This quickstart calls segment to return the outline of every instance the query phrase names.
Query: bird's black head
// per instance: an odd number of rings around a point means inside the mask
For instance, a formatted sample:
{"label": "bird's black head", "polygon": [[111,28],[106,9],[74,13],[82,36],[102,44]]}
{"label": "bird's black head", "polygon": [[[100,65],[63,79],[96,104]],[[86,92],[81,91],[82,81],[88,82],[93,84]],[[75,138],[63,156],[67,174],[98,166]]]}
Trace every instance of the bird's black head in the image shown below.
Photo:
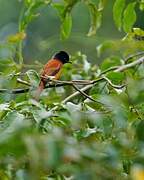
{"label": "bird's black head", "polygon": [[65,52],[65,51],[61,51],[57,53],[54,55],[54,58],[60,60],[63,64],[68,63],[69,63],[69,57],[68,53]]}

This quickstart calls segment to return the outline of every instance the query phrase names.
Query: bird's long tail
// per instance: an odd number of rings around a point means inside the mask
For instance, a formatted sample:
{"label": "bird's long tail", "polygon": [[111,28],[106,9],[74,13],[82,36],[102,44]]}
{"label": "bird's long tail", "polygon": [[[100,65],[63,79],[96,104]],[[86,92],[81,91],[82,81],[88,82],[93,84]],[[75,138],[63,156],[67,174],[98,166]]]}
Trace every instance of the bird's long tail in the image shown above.
{"label": "bird's long tail", "polygon": [[45,82],[41,80],[39,85],[35,93],[35,97],[33,97],[37,100],[39,100],[39,98],[41,93],[45,87]]}

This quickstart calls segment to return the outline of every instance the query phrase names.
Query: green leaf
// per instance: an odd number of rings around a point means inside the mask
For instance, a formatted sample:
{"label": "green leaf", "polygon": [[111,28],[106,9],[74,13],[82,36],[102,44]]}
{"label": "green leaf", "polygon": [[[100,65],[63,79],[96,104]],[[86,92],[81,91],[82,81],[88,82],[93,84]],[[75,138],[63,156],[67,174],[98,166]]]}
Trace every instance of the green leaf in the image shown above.
{"label": "green leaf", "polygon": [[116,25],[119,30],[121,30],[122,22],[122,16],[123,10],[125,6],[125,0],[116,0],[113,7],[113,17]]}
{"label": "green leaf", "polygon": [[65,8],[63,4],[57,3],[53,3],[52,6],[54,8],[58,11],[58,15],[59,15],[61,19],[62,17],[62,16],[64,9]]}
{"label": "green leaf", "polygon": [[[112,112],[115,123],[115,128],[116,126],[117,130],[120,128],[126,128],[127,124],[126,113],[125,115],[124,107],[121,100],[120,100],[118,96],[104,95],[106,96],[102,95],[100,99],[102,103],[103,103],[108,107],[111,112]],[[116,75],[115,76],[116,78]]]}
{"label": "green leaf", "polygon": [[140,36],[144,36],[144,30],[143,30],[139,28],[133,28],[133,33],[136,35]]}
{"label": "green leaf", "polygon": [[91,65],[88,61],[86,56],[84,54],[82,58],[83,58],[83,70],[86,72],[84,73],[88,73],[91,68]]}
{"label": "green leaf", "polygon": [[0,104],[0,111],[10,110],[9,109],[9,103],[4,103],[6,104]]}
{"label": "green leaf", "polygon": [[71,14],[67,13],[62,23],[61,28],[61,39],[64,40],[68,38],[71,32],[72,24],[72,18]]}
{"label": "green leaf", "polygon": [[105,6],[107,0],[100,0],[98,5],[98,9],[101,10],[103,10]]}
{"label": "green leaf", "polygon": [[119,72],[110,72],[110,74],[109,72],[107,76],[113,83],[117,84],[121,83],[124,78],[125,77],[123,73]]}
{"label": "green leaf", "polygon": [[144,31],[142,29],[138,28],[132,28],[132,31],[126,34],[126,35],[123,39],[123,41],[127,40],[125,41],[129,40],[127,41],[131,40],[129,41],[134,40],[144,41]]}
{"label": "green leaf", "polygon": [[44,109],[40,109],[42,110],[33,110],[32,113],[34,118],[37,123],[40,123],[41,121],[41,120],[49,118],[53,116],[53,113],[51,111],[47,111]]}
{"label": "green leaf", "polygon": [[18,32],[18,33],[10,35],[7,37],[7,41],[10,43],[17,43],[25,39],[26,37],[26,33],[24,32]]}
{"label": "green leaf", "polygon": [[101,25],[102,11],[97,9],[97,6],[93,3],[88,3],[89,11],[90,11],[91,21],[91,25],[89,31],[87,35],[90,36],[92,36],[96,34],[97,30]]}
{"label": "green leaf", "polygon": [[37,87],[39,83],[39,77],[36,71],[32,70],[30,70],[26,72],[27,75],[32,86]]}
{"label": "green leaf", "polygon": [[129,94],[129,96],[132,102],[137,104],[140,103],[144,102],[144,82],[143,80],[137,81],[139,80],[135,80],[130,78],[130,79],[127,80],[127,87]]}
{"label": "green leaf", "polygon": [[115,43],[112,41],[105,41],[105,42],[101,44],[96,47],[98,57],[100,57],[102,53],[106,51],[107,49],[111,49],[115,47]]}
{"label": "green leaf", "polygon": [[5,58],[7,59],[0,59],[0,72],[4,73],[2,74],[6,74],[15,73],[13,72],[17,71],[18,68],[16,64],[13,60],[14,59],[9,59]]}
{"label": "green leaf", "polygon": [[77,139],[87,138],[92,135],[96,135],[97,133],[101,133],[102,131],[102,130],[95,127],[96,128],[88,128],[79,130],[75,132],[75,137],[76,135]]}
{"label": "green leaf", "polygon": [[106,69],[110,68],[114,66],[118,66],[121,65],[121,59],[119,57],[113,56],[114,57],[107,58],[102,62],[101,66],[101,70],[108,70]]}
{"label": "green leaf", "polygon": [[67,112],[69,111],[63,111],[59,112],[58,117],[56,117],[56,121],[59,125],[60,126],[64,126],[62,127],[67,126],[70,124],[71,124],[71,123],[73,120],[69,113]]}
{"label": "green leaf", "polygon": [[76,104],[69,102],[67,102],[66,106],[65,104],[66,107],[70,112],[75,111],[80,111],[82,107],[81,108],[81,104],[76,105]]}
{"label": "green leaf", "polygon": [[24,115],[19,113],[15,111],[10,111],[12,112],[8,112],[6,116],[4,117],[3,122],[4,122],[2,128],[0,132],[0,143],[2,143],[8,139],[12,137],[11,136],[15,135],[18,131],[21,131],[19,130],[27,126],[28,124],[23,120],[25,119]]}
{"label": "green leaf", "polygon": [[143,121],[139,121],[137,125],[136,130],[137,138],[142,141],[144,141],[144,130],[143,132],[144,126],[144,121],[142,120]]}
{"label": "green leaf", "polygon": [[142,11],[144,11],[144,1],[142,0],[141,1],[139,5],[139,9]]}
{"label": "green leaf", "polygon": [[9,180],[10,179],[7,174],[4,170],[0,169],[0,176],[2,180]]}
{"label": "green leaf", "polygon": [[30,5],[32,2],[32,0],[26,0],[23,2],[27,5]]}
{"label": "green leaf", "polygon": [[136,3],[134,1],[133,3],[129,3],[124,12],[123,25],[123,27],[124,31],[128,33],[129,32],[130,32],[136,20],[136,16],[135,7]]}

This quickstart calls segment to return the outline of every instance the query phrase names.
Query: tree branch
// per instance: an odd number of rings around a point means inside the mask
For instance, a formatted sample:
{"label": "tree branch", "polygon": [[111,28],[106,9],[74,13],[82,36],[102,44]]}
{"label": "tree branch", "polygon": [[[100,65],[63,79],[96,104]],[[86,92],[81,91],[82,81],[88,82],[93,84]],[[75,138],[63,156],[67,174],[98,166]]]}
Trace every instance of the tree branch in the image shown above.
{"label": "tree branch", "polygon": [[97,101],[96,100],[92,98],[84,92],[82,90],[81,92],[81,88],[80,90],[76,85],[73,84],[73,87],[81,94],[92,101],[103,105],[101,102]]}
{"label": "tree branch", "polygon": [[101,72],[99,76],[100,76],[109,72],[115,70],[119,68],[119,66],[114,66],[112,67],[111,67]]}
{"label": "tree branch", "polygon": [[144,62],[144,57],[142,57],[137,60],[128,64],[123,65],[117,68],[114,72],[121,72],[125,70],[135,66]]}
{"label": "tree branch", "polygon": [[124,85],[114,85],[107,77],[103,76],[104,79],[108,82],[110,86],[116,89],[121,89],[126,86]]}
{"label": "tree branch", "polygon": [[[91,88],[97,83],[102,81],[106,81],[114,88],[120,89],[124,87],[124,85],[119,85],[121,86],[115,85],[109,80],[109,79],[104,76],[101,77],[95,80],[81,80],[63,81],[51,79],[49,79],[52,83],[52,84],[49,83],[45,88],[59,87],[68,85],[72,85],[74,87],[73,85],[81,85],[86,85],[86,86],[80,89],[76,92],[71,95],[64,100],[64,102],[69,100],[70,99],[87,90]],[[144,62],[144,57],[142,57],[137,60],[131,63],[127,64],[117,67],[112,67],[105,71],[101,73],[101,75],[106,73],[112,70],[114,70],[114,72],[121,72],[135,66]],[[0,93],[5,93],[14,94],[25,93],[29,92],[30,88],[26,88],[24,89],[15,89],[11,90],[7,89],[0,89]],[[24,81],[19,78],[18,77],[18,82],[28,86],[31,84],[26,81]],[[89,98],[89,96],[87,94],[83,93],[83,94],[85,97],[88,96],[87,98]],[[47,79],[49,78],[46,77],[42,77]],[[77,87],[75,86],[75,90]]]}
{"label": "tree branch", "polygon": [[[119,67],[115,70],[114,71],[115,72],[120,72],[132,67],[138,64],[140,64],[144,62],[144,57],[142,57],[137,60],[131,63],[124,65],[123,65]],[[78,92],[77,90],[76,92],[72,94],[69,96],[64,100],[63,100],[62,104],[63,102],[64,104],[68,101],[75,97],[76,96],[80,94],[79,90]],[[92,83],[91,85],[88,85],[83,88],[80,89],[81,92],[83,92],[87,90],[92,88],[93,87]],[[118,86],[111,83],[112,82],[108,79],[106,77],[105,79],[112,87],[117,88],[118,88]],[[121,85],[123,86],[119,86],[119,88],[122,88],[126,85]],[[101,78],[102,79],[99,79],[100,81],[105,78]],[[95,82],[94,80],[93,83]],[[115,67],[113,68],[115,69]]]}
{"label": "tree branch", "polygon": [[28,88],[24,88],[26,89],[15,89],[11,90],[7,89],[0,89],[0,93],[4,93],[13,94],[18,94],[25,93],[29,92],[30,89]]}
{"label": "tree branch", "polygon": [[[78,91],[75,92],[66,98],[62,101],[62,104],[64,104],[75,97],[81,93]],[[89,89],[93,87],[93,85],[91,84],[89,85],[88,85],[80,89],[81,92],[84,92]]]}
{"label": "tree branch", "polygon": [[17,78],[17,82],[18,82],[25,85],[30,86],[32,85],[26,81],[23,80],[19,78]]}
{"label": "tree branch", "polygon": [[143,55],[144,55],[144,51],[140,51],[142,52],[139,52],[135,54],[133,54],[129,56],[125,59],[125,63],[129,61],[131,59],[135,57],[137,57]]}

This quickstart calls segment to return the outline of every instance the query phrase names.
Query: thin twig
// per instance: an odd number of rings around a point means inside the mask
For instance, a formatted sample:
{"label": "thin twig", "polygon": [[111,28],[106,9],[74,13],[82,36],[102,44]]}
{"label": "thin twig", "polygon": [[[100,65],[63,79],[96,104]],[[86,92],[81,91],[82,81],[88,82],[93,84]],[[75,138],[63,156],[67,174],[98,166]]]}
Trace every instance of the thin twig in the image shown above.
{"label": "thin twig", "polygon": [[92,81],[94,80],[79,80],[65,81],[57,80],[53,78],[50,77],[52,76],[41,76],[41,78],[42,78],[48,81],[48,82],[52,82],[58,84],[56,83],[61,83],[71,85],[75,84],[82,85],[86,85],[95,83],[95,81],[99,81],[99,79]]}
{"label": "thin twig", "polygon": [[[22,67],[23,61],[22,48],[23,50],[23,40],[21,40],[18,42],[17,51],[18,52],[16,52],[18,56],[19,65]],[[24,29],[22,29],[22,22],[25,9],[25,5],[23,5],[22,10],[21,10],[18,22],[18,30],[20,34],[23,30],[24,32]]]}
{"label": "thin twig", "polygon": [[[69,96],[64,99],[61,103],[61,104],[65,104],[69,101],[81,93],[78,91],[75,92]],[[88,85],[80,89],[81,92],[83,92],[93,87],[93,85],[91,84],[89,85]],[[56,111],[57,110],[59,106],[58,105],[54,107],[50,110],[52,111]]]}
{"label": "thin twig", "polygon": [[115,66],[111,67],[101,72],[99,76],[100,76],[114,70],[118,69],[120,66]]}
{"label": "thin twig", "polygon": [[23,80],[19,78],[17,78],[17,82],[18,82],[25,85],[30,86],[32,85],[26,81]]}
{"label": "thin twig", "polygon": [[11,90],[7,89],[0,89],[0,93],[4,93],[13,94],[18,94],[25,93],[29,92],[30,89],[28,88],[24,88],[26,89],[15,89]]}
{"label": "thin twig", "polygon": [[[64,104],[75,97],[81,93],[78,91],[75,92],[66,98],[62,101],[62,104]],[[88,85],[80,89],[83,93],[84,92],[89,89],[93,87],[93,85],[91,84],[89,85]]]}
{"label": "thin twig", "polygon": [[82,90],[81,92],[81,88],[80,90],[76,85],[73,84],[73,86],[79,93],[80,91],[80,95],[81,94],[92,101],[103,105],[101,102],[97,101],[96,100],[92,98],[84,92]]}
{"label": "thin twig", "polygon": [[100,92],[100,95],[104,90],[108,82],[107,81],[101,89]]}
{"label": "thin twig", "polygon": [[110,86],[116,89],[121,89],[126,86],[124,85],[114,85],[107,77],[103,76],[104,79],[108,82]]}
{"label": "thin twig", "polygon": [[129,60],[135,57],[139,56],[144,55],[144,51],[140,51],[142,52],[139,52],[135,54],[133,54],[129,56],[125,59],[125,63],[129,61],[127,60]]}
{"label": "thin twig", "polygon": [[128,64],[123,65],[116,69],[114,72],[121,72],[125,70],[135,66],[135,65],[140,64],[144,62],[144,57],[142,57],[137,60]]}
{"label": "thin twig", "polygon": [[[30,91],[32,89],[28,88],[23,88],[21,89],[11,89],[13,90],[7,89],[0,89],[0,93],[4,93],[13,94],[17,94],[26,93]],[[52,85],[48,85],[44,88],[46,89],[56,87],[60,87],[68,85],[69,84],[50,84]]]}

